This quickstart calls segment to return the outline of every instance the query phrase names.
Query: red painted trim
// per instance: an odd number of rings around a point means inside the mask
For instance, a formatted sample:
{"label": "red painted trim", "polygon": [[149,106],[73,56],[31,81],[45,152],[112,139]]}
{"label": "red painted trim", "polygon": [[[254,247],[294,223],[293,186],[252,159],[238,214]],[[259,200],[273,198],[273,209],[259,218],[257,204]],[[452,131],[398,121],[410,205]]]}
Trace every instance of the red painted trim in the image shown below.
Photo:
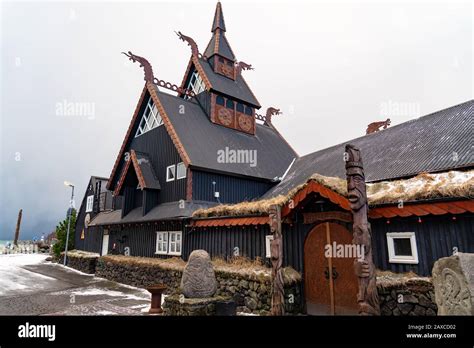
{"label": "red painted trim", "polygon": [[229,218],[213,219],[197,220],[193,221],[192,225],[196,227],[204,227],[225,226],[233,226],[256,225],[261,225],[268,224],[268,220],[269,220],[268,216],[262,216],[260,217],[247,217]]}
{"label": "red painted trim", "polygon": [[420,203],[405,205],[401,209],[396,206],[388,206],[369,209],[369,216],[371,219],[399,217],[418,216],[433,215],[456,214],[461,214],[467,212],[474,213],[474,203],[473,199],[468,201],[435,202],[425,203]]}
{"label": "red painted trim", "polygon": [[140,96],[138,103],[136,107],[131,121],[126,134],[123,141],[118,155],[115,162],[110,176],[106,186],[107,190],[111,190],[114,186],[113,182],[115,178],[116,171],[120,162],[123,157],[124,152],[129,138],[139,113],[140,108],[143,103],[147,91],[147,87],[145,83],[145,85]]}

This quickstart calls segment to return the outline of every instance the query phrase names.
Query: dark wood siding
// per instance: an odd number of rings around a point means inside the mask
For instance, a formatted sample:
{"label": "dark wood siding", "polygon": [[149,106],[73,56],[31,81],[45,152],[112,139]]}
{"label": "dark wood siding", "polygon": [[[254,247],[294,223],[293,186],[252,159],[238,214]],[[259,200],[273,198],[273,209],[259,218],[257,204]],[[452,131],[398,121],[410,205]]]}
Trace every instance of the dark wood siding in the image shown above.
{"label": "dark wood siding", "polygon": [[182,161],[175,147],[164,126],[160,126],[136,138],[134,138],[131,144],[131,149],[141,152],[147,153],[152,163],[161,186],[161,189],[159,195],[159,203],[178,201],[186,198],[186,179],[182,179],[166,182],[166,167],[170,165],[175,165]]}
{"label": "dark wood siding", "polygon": [[85,232],[85,238],[83,243],[83,247],[81,250],[89,251],[90,252],[101,253],[103,234],[103,229],[100,227],[89,227]]}
{"label": "dark wood siding", "polygon": [[219,192],[220,196],[219,199],[221,203],[234,203],[251,200],[259,197],[271,188],[273,184],[266,182],[258,181],[237,177],[195,170],[193,170],[192,178],[193,178],[193,200],[216,201],[214,197],[214,187],[212,183],[216,181],[215,189]]}
{"label": "dark wood siding", "polygon": [[156,231],[182,231],[183,225],[181,221],[162,221],[157,223],[149,223],[137,225],[125,226],[124,227],[118,226],[112,227],[110,230],[109,245],[109,253],[112,253],[112,248],[115,242],[116,246],[116,253],[124,254],[126,247],[129,247],[130,255],[132,256],[155,257],[166,258],[171,256],[155,254],[156,248]]}
{"label": "dark wood siding", "polygon": [[182,254],[187,258],[192,251],[198,249],[206,250],[212,257],[221,257],[225,259],[234,256],[234,250],[238,250],[239,256],[243,256],[251,259],[260,258],[264,261],[266,260],[265,253],[265,236],[270,233],[268,225],[261,225],[256,228],[252,226],[214,227],[210,228],[194,228],[190,227],[186,228],[185,237],[185,246]]}
{"label": "dark wood siding", "polygon": [[[422,221],[420,224],[417,217],[398,218],[390,219],[390,224],[387,224],[387,219],[378,219],[371,222],[373,234],[374,254],[374,260],[378,268],[384,270],[389,270],[395,272],[404,272],[413,271],[419,275],[426,276],[430,275],[434,262],[441,257],[451,256],[455,247],[460,252],[474,252],[474,214],[463,214],[457,215],[455,220],[452,219],[453,215],[432,216],[422,217]],[[418,265],[389,263],[386,232],[415,232],[419,262]]]}

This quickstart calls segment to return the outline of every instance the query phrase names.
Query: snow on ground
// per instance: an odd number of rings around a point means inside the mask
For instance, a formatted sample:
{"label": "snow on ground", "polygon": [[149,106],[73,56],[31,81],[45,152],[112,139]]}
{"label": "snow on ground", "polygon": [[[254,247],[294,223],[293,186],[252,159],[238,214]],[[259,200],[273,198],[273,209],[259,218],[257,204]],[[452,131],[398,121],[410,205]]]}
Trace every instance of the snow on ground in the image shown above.
{"label": "snow on ground", "polygon": [[[148,293],[143,293],[142,292],[143,296],[139,296],[135,294],[128,294],[121,291],[117,291],[104,288],[90,287],[85,288],[77,289],[71,290],[66,290],[53,293],[51,294],[56,295],[60,295],[65,294],[79,296],[108,296],[116,298],[120,298],[130,300],[150,300],[152,294]],[[143,290],[138,288],[134,288],[134,290]]]}
{"label": "snow on ground", "polygon": [[45,284],[54,279],[50,277],[23,269],[22,266],[38,264],[43,262],[49,255],[41,254],[10,254],[6,255],[0,255],[0,296],[15,294],[25,291],[35,291],[43,289]]}

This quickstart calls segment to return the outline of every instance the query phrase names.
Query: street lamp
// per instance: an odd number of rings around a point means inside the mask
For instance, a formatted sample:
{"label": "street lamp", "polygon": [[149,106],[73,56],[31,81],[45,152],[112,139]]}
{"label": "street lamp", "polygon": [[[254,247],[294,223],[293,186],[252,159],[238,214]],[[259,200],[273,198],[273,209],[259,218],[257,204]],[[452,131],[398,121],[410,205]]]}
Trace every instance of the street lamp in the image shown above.
{"label": "street lamp", "polygon": [[72,188],[71,198],[70,202],[70,206],[68,210],[68,223],[66,241],[65,247],[64,262],[64,266],[66,266],[67,256],[68,246],[70,230],[70,224],[72,212],[74,196],[74,185],[71,183],[67,181],[64,181],[64,185]]}

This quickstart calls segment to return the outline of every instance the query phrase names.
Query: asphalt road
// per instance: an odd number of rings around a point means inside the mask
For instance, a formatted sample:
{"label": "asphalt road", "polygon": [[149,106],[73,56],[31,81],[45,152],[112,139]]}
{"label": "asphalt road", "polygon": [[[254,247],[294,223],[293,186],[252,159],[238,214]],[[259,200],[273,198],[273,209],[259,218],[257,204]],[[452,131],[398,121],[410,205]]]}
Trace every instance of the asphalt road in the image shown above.
{"label": "asphalt road", "polygon": [[150,294],[145,290],[132,287],[78,272],[64,266],[44,261],[45,255],[0,255],[0,315],[141,315],[146,314],[150,304]]}

